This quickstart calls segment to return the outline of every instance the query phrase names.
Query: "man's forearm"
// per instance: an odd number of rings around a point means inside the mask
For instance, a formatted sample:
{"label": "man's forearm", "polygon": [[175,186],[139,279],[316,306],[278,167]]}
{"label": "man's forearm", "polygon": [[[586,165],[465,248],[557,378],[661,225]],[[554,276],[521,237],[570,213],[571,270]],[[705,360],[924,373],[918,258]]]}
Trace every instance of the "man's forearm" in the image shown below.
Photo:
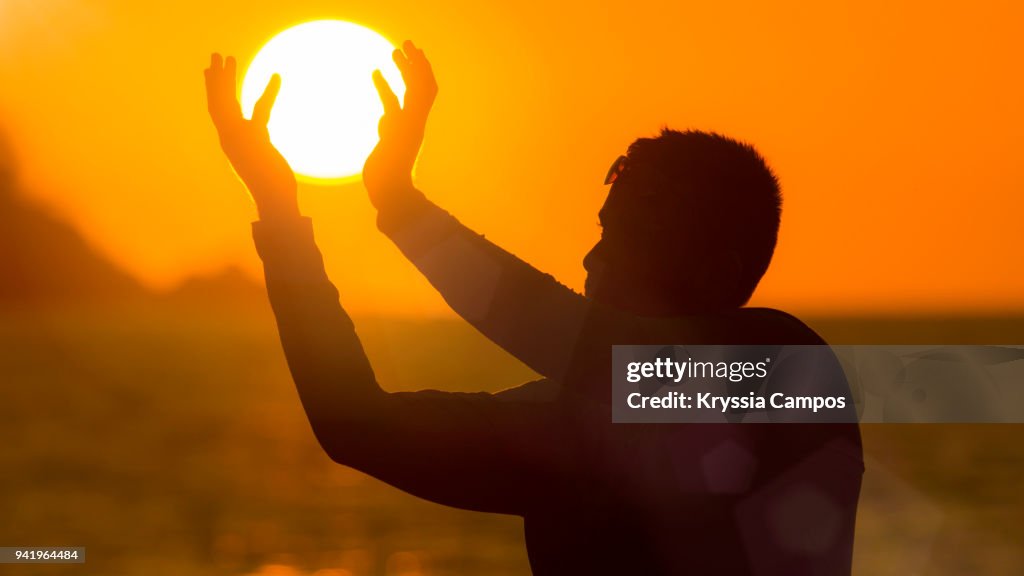
{"label": "man's forearm", "polygon": [[317,438],[330,454],[339,438],[338,429],[347,422],[364,421],[372,418],[385,394],[379,386],[350,319],[339,303],[337,291],[326,276],[321,255],[314,242],[311,222],[306,218],[281,218],[253,223],[253,234],[259,254],[263,261],[268,294],[277,322],[283,348],[301,400]]}
{"label": "man's forearm", "polygon": [[377,227],[391,238],[407,258],[421,271],[455,311],[489,338],[539,373],[550,378],[561,379],[566,373],[590,305],[585,298],[469,229],[416,191],[398,208],[380,211]]}

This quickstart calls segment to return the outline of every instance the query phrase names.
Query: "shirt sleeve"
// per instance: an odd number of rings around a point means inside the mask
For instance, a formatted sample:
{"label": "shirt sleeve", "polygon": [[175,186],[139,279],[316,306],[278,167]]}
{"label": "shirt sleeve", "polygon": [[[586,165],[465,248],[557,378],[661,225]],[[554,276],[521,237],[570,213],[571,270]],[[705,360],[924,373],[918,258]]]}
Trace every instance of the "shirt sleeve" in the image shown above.
{"label": "shirt sleeve", "polygon": [[311,221],[303,218],[286,221],[253,223],[253,233],[259,255],[263,261],[267,288],[287,361],[304,408],[318,441],[334,461],[356,468],[412,494],[438,503],[480,511],[522,514],[528,497],[532,500],[570,464],[571,449],[557,402],[525,402],[486,393],[459,393],[435,391],[388,393],[380,388],[351,321],[339,302],[338,292],[327,277],[320,252],[315,245]]}

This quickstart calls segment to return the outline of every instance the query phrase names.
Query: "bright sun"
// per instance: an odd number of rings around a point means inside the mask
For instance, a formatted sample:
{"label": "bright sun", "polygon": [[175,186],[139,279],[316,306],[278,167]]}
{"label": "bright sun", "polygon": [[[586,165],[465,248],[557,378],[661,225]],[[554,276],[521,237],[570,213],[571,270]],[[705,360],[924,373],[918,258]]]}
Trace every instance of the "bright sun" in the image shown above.
{"label": "bright sun", "polygon": [[316,183],[332,183],[359,177],[363,164],[377,142],[377,125],[383,109],[371,80],[372,70],[379,69],[400,99],[405,91],[400,74],[391,57],[394,48],[388,40],[370,29],[341,20],[320,20],[297,25],[276,35],[257,54],[245,74],[241,94],[242,109],[248,118],[273,73],[281,74],[282,85],[268,125],[271,140],[298,174]]}

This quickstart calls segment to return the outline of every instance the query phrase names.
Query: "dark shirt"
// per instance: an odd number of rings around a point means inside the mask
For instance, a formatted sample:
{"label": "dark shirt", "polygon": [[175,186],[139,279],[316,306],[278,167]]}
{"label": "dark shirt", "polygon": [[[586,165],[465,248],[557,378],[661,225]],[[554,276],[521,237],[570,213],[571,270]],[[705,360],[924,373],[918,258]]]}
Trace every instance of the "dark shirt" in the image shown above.
{"label": "dark shirt", "polygon": [[864,463],[857,424],[613,424],[611,418],[611,344],[822,344],[822,340],[808,327],[788,314],[768,309],[740,309],[717,315],[659,319],[633,317],[589,301],[479,236],[431,204],[410,221],[380,225],[461,316],[545,378],[498,394],[425,391],[387,393],[379,387],[350,320],[324,270],[309,219],[254,223],[254,238],[265,267],[266,283],[288,363],[315,435],[331,458],[424,499],[465,509],[523,516],[531,568],[537,576],[576,574],[797,574],[850,574],[855,515]]}

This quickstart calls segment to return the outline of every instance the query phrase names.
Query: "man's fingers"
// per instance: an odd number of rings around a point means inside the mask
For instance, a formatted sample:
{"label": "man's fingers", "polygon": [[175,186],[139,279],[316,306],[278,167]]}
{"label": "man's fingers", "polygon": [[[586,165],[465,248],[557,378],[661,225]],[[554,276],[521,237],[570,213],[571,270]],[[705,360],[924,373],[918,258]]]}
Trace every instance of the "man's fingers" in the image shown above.
{"label": "man's fingers", "polygon": [[408,59],[411,65],[418,70],[430,70],[430,65],[423,50],[415,46],[414,42],[406,41],[403,45]]}
{"label": "man's fingers", "polygon": [[208,104],[208,110],[215,124],[219,124],[223,117],[224,108],[222,102],[222,87],[223,65],[221,56],[218,52],[211,55],[210,67],[204,71],[205,82]]}
{"label": "man's fingers", "polygon": [[408,59],[402,51],[402,50],[397,49],[393,51],[392,56],[394,62],[403,76],[403,79],[407,77],[408,72],[410,68],[410,64]]}
{"label": "man's fingers", "polygon": [[252,122],[260,126],[266,126],[269,120],[272,108],[280,90],[281,84],[281,78],[279,74],[273,74],[268,83],[264,92],[256,103],[253,110],[252,117]]}
{"label": "man's fingers", "polygon": [[410,39],[403,42],[403,49],[407,58],[411,60],[419,53],[421,52]]}
{"label": "man's fingers", "polygon": [[409,69],[418,77],[423,76],[424,67],[429,68],[429,63],[427,63],[423,50],[417,48],[412,41],[407,40],[403,44],[403,49],[407,60],[409,64]]}
{"label": "man's fingers", "polygon": [[403,49],[405,53],[407,70],[403,75],[406,86],[404,110],[412,117],[416,118],[418,122],[424,123],[436,97],[437,91],[437,85],[429,62],[426,58],[425,53],[412,42],[407,40],[403,44]]}
{"label": "man's fingers", "polygon": [[226,61],[217,52],[211,55],[210,68],[205,71],[206,86],[208,103],[208,109],[212,119],[219,130],[235,120],[241,119],[241,112],[235,93],[234,58],[228,57]]}
{"label": "man's fingers", "polygon": [[374,70],[372,77],[374,84],[384,108],[385,115],[391,114],[400,111],[400,105],[398,99],[387,82],[384,78],[380,70]]}
{"label": "man's fingers", "polygon": [[412,82],[416,83],[428,88],[435,83],[431,66],[425,55],[424,51],[416,46],[412,41],[407,40],[403,44],[405,68],[403,71],[403,79],[405,77],[407,86]]}
{"label": "man's fingers", "polygon": [[211,56],[210,66],[204,70],[204,74],[206,82],[207,94],[209,95],[214,92],[220,77],[222,66],[221,54],[217,53],[213,53]]}

